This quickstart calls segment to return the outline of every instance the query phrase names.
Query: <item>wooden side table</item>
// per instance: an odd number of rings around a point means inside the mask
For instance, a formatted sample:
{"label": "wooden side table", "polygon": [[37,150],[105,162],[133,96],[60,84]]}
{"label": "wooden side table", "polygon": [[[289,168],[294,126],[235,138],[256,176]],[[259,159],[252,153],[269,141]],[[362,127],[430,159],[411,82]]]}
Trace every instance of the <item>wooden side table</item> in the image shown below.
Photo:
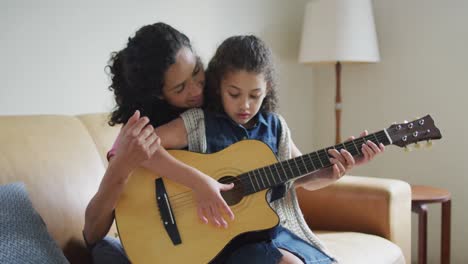
{"label": "wooden side table", "polygon": [[411,186],[412,192],[412,211],[418,214],[418,218],[419,222],[418,227],[418,264],[427,264],[427,204],[434,203],[441,203],[442,211],[441,238],[441,264],[450,264],[450,243],[451,221],[451,194],[446,190],[429,186],[413,185]]}

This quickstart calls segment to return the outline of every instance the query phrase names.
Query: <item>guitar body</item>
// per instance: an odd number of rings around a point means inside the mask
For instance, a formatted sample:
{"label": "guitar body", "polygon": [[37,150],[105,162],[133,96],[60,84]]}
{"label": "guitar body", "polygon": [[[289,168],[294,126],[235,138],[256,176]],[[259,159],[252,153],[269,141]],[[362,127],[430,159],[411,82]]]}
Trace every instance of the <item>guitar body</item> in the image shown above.
{"label": "guitar body", "polygon": [[[161,177],[141,168],[133,172],[119,201],[115,211],[115,216],[120,239],[127,254],[132,263],[140,264],[151,263],[195,263],[222,262],[226,255],[240,244],[268,238],[271,230],[279,224],[279,218],[269,205],[266,199],[267,190],[260,191],[242,198],[235,204],[230,204],[231,209],[235,215],[235,221],[230,221],[227,229],[215,227],[211,224],[204,224],[199,220],[197,212],[197,204],[190,189],[184,186],[163,178],[168,198],[180,237],[182,243],[174,245],[164,226],[156,199],[155,180]],[[269,147],[260,141],[246,140],[237,143],[219,152],[212,154],[202,154],[178,150],[169,151],[171,155],[190,166],[194,167],[217,180],[227,176],[236,176],[254,169],[277,163],[276,157]]]}

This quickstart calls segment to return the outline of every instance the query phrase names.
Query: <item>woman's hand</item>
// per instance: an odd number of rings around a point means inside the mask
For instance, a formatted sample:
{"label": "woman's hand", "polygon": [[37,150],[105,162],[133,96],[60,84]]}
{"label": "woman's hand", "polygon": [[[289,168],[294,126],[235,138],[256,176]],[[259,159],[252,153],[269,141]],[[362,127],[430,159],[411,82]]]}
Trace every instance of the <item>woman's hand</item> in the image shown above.
{"label": "woman's hand", "polygon": [[153,126],[149,125],[149,118],[145,117],[140,117],[140,113],[138,109],[122,128],[120,132],[117,150],[114,159],[124,166],[130,171],[152,156],[160,146],[160,140],[154,131]]}
{"label": "woman's hand", "polygon": [[234,220],[234,215],[231,209],[221,195],[221,191],[226,191],[230,190],[235,187],[233,183],[227,184],[223,184],[218,182],[212,178],[208,176],[206,176],[202,183],[197,186],[194,190],[195,194],[195,198],[198,204],[198,215],[202,222],[206,223],[210,222],[218,227],[223,226],[221,227],[227,228],[229,223],[223,218],[223,213],[228,216],[232,220]]}

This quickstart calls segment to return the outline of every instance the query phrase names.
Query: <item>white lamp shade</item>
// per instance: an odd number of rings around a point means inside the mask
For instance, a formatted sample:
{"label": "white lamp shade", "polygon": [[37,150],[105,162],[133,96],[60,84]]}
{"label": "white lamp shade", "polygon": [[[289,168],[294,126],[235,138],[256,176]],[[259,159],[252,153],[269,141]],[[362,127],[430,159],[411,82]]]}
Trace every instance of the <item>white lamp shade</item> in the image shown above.
{"label": "white lamp shade", "polygon": [[300,49],[299,60],[302,63],[341,62],[377,62],[380,60],[372,8],[371,0],[313,0],[306,5]]}

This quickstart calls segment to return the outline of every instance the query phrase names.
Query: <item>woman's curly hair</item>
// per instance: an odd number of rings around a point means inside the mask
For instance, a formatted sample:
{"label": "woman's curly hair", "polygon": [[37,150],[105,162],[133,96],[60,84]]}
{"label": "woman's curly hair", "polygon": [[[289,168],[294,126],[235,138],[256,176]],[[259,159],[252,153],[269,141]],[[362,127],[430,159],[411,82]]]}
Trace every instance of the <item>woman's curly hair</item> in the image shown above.
{"label": "woman's curly hair", "polygon": [[222,79],[229,73],[241,70],[258,74],[263,74],[267,83],[267,93],[262,103],[260,111],[268,112],[272,112],[276,111],[278,101],[276,89],[276,75],[271,51],[267,45],[262,40],[255,36],[251,35],[245,36],[234,36],[227,39],[219,46],[214,56],[209,63],[206,72],[206,86],[204,92],[205,95],[206,109],[217,112],[224,112],[220,92]]}
{"label": "woman's curly hair", "polygon": [[135,36],[129,38],[126,47],[119,51],[112,53],[107,66],[110,70],[111,84],[108,89],[113,91],[116,103],[116,107],[111,114],[108,124],[112,126],[116,124],[126,123],[136,110],[140,110],[142,116],[147,116],[151,119],[151,124],[156,127],[177,117],[181,110],[169,105],[165,100],[161,99],[165,73],[171,65],[175,63],[175,59],[179,50],[184,47],[192,49],[190,41],[187,36],[170,26],[164,23],[155,23],[155,24],[143,26],[135,33]]}

